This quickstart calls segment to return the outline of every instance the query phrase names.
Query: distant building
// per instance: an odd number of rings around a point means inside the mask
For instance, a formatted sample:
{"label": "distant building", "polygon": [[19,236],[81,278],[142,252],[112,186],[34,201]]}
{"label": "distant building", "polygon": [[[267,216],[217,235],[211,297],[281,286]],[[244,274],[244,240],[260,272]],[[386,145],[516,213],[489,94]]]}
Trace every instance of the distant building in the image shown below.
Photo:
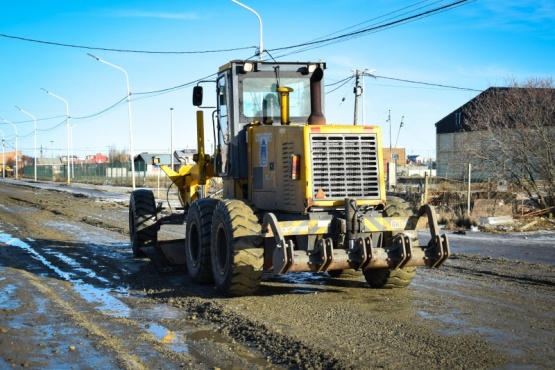
{"label": "distant building", "polygon": [[408,155],[407,158],[407,164],[420,164],[425,163],[426,160],[427,159],[420,155]]}
{"label": "distant building", "polygon": [[488,93],[488,91],[496,88],[489,88],[449,114],[436,123],[436,164],[437,176],[448,178],[463,179],[467,171],[461,165],[457,165],[468,141],[468,134],[472,134],[470,128],[466,122],[468,118],[464,112],[469,107],[482,95]]}
{"label": "distant building", "polygon": [[[464,113],[478,101],[486,96],[510,91],[513,89],[528,89],[525,88],[490,87],[469,101],[446,116],[436,123],[437,175],[441,177],[456,179],[464,179],[468,172],[468,160],[466,156],[468,143],[478,143],[483,140],[483,136],[481,132],[469,126],[468,121],[468,116]],[[472,178],[480,179],[489,176],[490,172],[486,170],[476,170],[473,166],[472,171]],[[489,150],[487,145],[483,145],[484,150]],[[489,152],[493,156],[497,155],[493,152]],[[530,107],[530,109],[535,109],[539,107]]]}
{"label": "distant building", "polygon": [[405,148],[382,148],[383,156],[384,168],[387,168],[387,164],[391,162],[395,163],[399,166],[405,165],[407,163],[406,150]]}
{"label": "distant building", "polygon": [[180,161],[183,165],[193,164],[194,163],[193,159],[193,155],[197,153],[197,149],[182,149],[184,150],[179,150],[175,151],[175,154]]}
{"label": "distant building", "polygon": [[[172,161],[172,157],[169,153],[149,152],[144,152],[135,156],[134,161],[136,168],[146,169],[146,173],[153,172],[157,172],[160,165],[171,166]],[[173,164],[174,162],[174,170],[178,170],[182,163],[179,157],[178,157],[174,151]],[[155,165],[155,158],[157,163]]]}
{"label": "distant building", "polygon": [[[5,152],[5,156],[4,157],[4,153],[0,152],[0,164],[5,163],[11,163],[12,161],[15,162],[16,151],[12,151],[10,152]],[[19,151],[17,153],[19,160],[21,162],[22,157],[22,153],[23,152]],[[20,163],[20,167],[22,164]]]}
{"label": "distant building", "polygon": [[99,153],[98,153],[94,155],[87,155],[85,158],[85,162],[88,163],[108,163],[109,161],[107,156],[103,154]]}

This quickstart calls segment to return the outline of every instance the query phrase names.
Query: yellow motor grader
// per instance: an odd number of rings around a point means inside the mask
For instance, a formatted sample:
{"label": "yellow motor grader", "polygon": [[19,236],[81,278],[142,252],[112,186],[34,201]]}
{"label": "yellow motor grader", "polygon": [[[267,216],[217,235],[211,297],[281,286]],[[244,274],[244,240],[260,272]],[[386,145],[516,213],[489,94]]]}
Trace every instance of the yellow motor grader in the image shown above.
{"label": "yellow motor grader", "polygon": [[[414,215],[409,205],[399,198],[387,197],[385,190],[381,131],[380,127],[327,124],[324,115],[323,75],[326,63],[242,61],[234,60],[221,67],[215,81],[216,105],[213,115],[213,131],[216,148],[212,155],[205,154],[203,110],[197,111],[198,152],[194,157],[195,165],[184,166],[177,172],[163,166],[165,172],[177,187],[182,206],[180,211],[162,217],[161,207],[150,190],[140,189],[131,193],[129,219],[131,242],[135,256],[148,255],[161,270],[184,264],[192,280],[202,283],[213,282],[223,295],[252,295],[258,290],[264,271],[272,271],[277,274],[296,272],[328,273],[332,276],[362,273],[371,288],[400,288],[410,284],[418,266],[440,267],[449,256],[448,237],[439,234],[435,211],[430,205],[424,205]],[[186,224],[185,239],[158,242],[157,234],[162,224]],[[217,197],[209,195],[205,188],[208,179],[221,177],[223,188]],[[430,228],[431,238],[425,247],[418,244],[418,230]],[[203,99],[203,88],[197,85],[193,91],[193,104],[200,107]]]}

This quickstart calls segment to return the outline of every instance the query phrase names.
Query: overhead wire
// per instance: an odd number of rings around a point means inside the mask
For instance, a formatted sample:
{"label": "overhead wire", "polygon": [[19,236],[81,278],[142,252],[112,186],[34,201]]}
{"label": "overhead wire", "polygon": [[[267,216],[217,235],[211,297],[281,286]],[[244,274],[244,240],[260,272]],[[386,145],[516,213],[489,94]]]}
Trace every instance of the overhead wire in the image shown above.
{"label": "overhead wire", "polygon": [[[269,52],[297,49],[287,54],[282,54],[276,58],[285,56],[347,40],[394,27],[458,7],[477,0],[460,0],[451,3],[400,19],[396,19],[384,24],[380,24],[332,37],[327,37],[338,33],[391,15],[427,2],[423,0],[383,15],[335,32],[311,41],[295,45],[264,50],[275,60]],[[136,53],[159,54],[196,54],[225,52],[252,49],[256,46],[213,50],[191,51],[158,51],[118,49],[69,44],[33,39],[10,35],[0,34],[0,37],[15,39],[23,41],[59,46],[95,50]],[[130,95],[146,95],[133,100],[139,100],[156,96],[188,87],[202,80],[211,78],[215,73],[202,78],[172,87],[150,91],[133,93]],[[452,86],[419,82],[380,76],[375,77],[410,83],[472,91],[482,91],[474,89],[462,88]],[[116,107],[128,98],[126,96],[107,108],[95,113],[85,116],[70,118],[78,120],[90,119],[101,115]],[[339,86],[325,93],[331,93],[342,87],[355,77],[350,76],[346,78],[325,86],[333,86],[339,84]],[[408,14],[416,10],[422,9],[443,1],[439,0],[428,5],[419,7],[409,12],[404,12],[399,15]],[[63,117],[64,116],[49,117],[41,120]],[[245,60],[251,59],[259,54],[255,54]],[[390,16],[386,21],[395,18]],[[29,121],[21,121],[21,123]]]}
{"label": "overhead wire", "polygon": [[339,89],[349,82],[353,80],[354,76],[350,76],[349,78],[344,79],[342,84],[341,84],[335,88],[329,91],[325,91],[327,92],[324,94],[328,94],[333,92]]}
{"label": "overhead wire", "polygon": [[393,20],[384,24],[373,24],[372,26],[336,36],[318,40],[311,41],[299,44],[277,48],[269,49],[271,52],[277,51],[304,48],[299,50],[295,50],[285,54],[278,55],[277,58],[299,53],[305,51],[323,47],[334,43],[341,42],[364,36],[369,33],[373,33],[397,26],[402,24],[407,23],[455,8],[470,2],[474,2],[477,0],[460,0],[413,15],[399,19]]}
{"label": "overhead wire", "polygon": [[[402,11],[413,7],[419,4],[429,2],[429,0],[423,0],[416,3],[407,6],[379,16],[370,19],[352,26],[348,27],[342,29],[323,36],[317,38],[309,41],[317,41],[331,36],[339,33],[371,22],[388,16]],[[304,51],[311,50],[311,47],[307,47],[307,48],[299,50],[293,53],[280,55],[281,57]],[[411,12],[407,12],[406,13],[402,13],[399,15],[407,14]],[[418,10],[425,7],[421,7],[414,10]],[[445,0],[439,0],[435,3],[440,2]],[[380,23],[374,23],[374,26]],[[391,19],[395,19],[393,18],[389,18],[385,20]]]}
{"label": "overhead wire", "polygon": [[445,88],[461,90],[477,92],[482,92],[482,90],[467,88],[460,87],[447,85],[432,83],[423,82],[410,80],[395,78],[382,76],[374,75],[368,75],[372,77],[384,79],[391,80],[408,83],[425,85],[430,86]]}
{"label": "overhead wire", "polygon": [[256,46],[243,47],[226,49],[209,50],[189,51],[156,51],[142,50],[122,49],[99,47],[95,47],[80,45],[62,43],[28,38],[23,37],[4,34],[0,34],[0,38],[1,37],[36,43],[65,47],[94,50],[130,53],[160,54],[197,54],[216,53],[252,49],[256,49]]}

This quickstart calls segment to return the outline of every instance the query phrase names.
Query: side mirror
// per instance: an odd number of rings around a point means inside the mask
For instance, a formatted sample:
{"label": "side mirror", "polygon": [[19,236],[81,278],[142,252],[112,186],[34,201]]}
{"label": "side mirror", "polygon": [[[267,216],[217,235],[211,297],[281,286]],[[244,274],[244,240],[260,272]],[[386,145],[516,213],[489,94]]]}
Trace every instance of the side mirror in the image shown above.
{"label": "side mirror", "polygon": [[192,99],[193,105],[199,107],[202,105],[203,97],[203,90],[202,86],[198,86],[198,85],[193,88],[193,95]]}

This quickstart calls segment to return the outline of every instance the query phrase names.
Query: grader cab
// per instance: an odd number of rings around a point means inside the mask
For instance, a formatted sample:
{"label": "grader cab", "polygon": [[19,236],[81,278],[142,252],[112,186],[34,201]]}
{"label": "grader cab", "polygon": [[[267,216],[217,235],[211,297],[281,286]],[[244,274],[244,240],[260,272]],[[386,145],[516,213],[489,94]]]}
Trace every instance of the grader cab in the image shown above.
{"label": "grader cab", "polygon": [[[205,154],[203,110],[197,112],[198,151],[194,159],[196,164],[183,167],[177,173],[165,166],[164,170],[178,188],[183,212],[163,216],[151,190],[139,189],[131,194],[130,219],[131,242],[135,256],[147,254],[163,269],[168,265],[184,265],[193,280],[202,283],[213,282],[224,295],[248,295],[257,292],[264,270],[282,274],[293,272],[327,273],[335,277],[345,274],[362,274],[371,288],[400,288],[410,284],[419,266],[440,267],[450,255],[447,237],[439,234],[435,211],[431,206],[424,205],[414,215],[409,205],[399,198],[386,197],[380,127],[327,124],[324,114],[323,75],[325,63],[231,61],[220,68],[216,81],[216,106],[213,116],[213,132],[216,149],[212,155]],[[166,223],[186,223],[185,239],[158,242],[157,231]],[[216,196],[208,195],[205,188],[208,179],[221,177],[223,190]],[[430,228],[431,239],[424,247],[418,244],[418,230]],[[203,90],[198,85],[193,91],[193,104],[202,106]]]}

